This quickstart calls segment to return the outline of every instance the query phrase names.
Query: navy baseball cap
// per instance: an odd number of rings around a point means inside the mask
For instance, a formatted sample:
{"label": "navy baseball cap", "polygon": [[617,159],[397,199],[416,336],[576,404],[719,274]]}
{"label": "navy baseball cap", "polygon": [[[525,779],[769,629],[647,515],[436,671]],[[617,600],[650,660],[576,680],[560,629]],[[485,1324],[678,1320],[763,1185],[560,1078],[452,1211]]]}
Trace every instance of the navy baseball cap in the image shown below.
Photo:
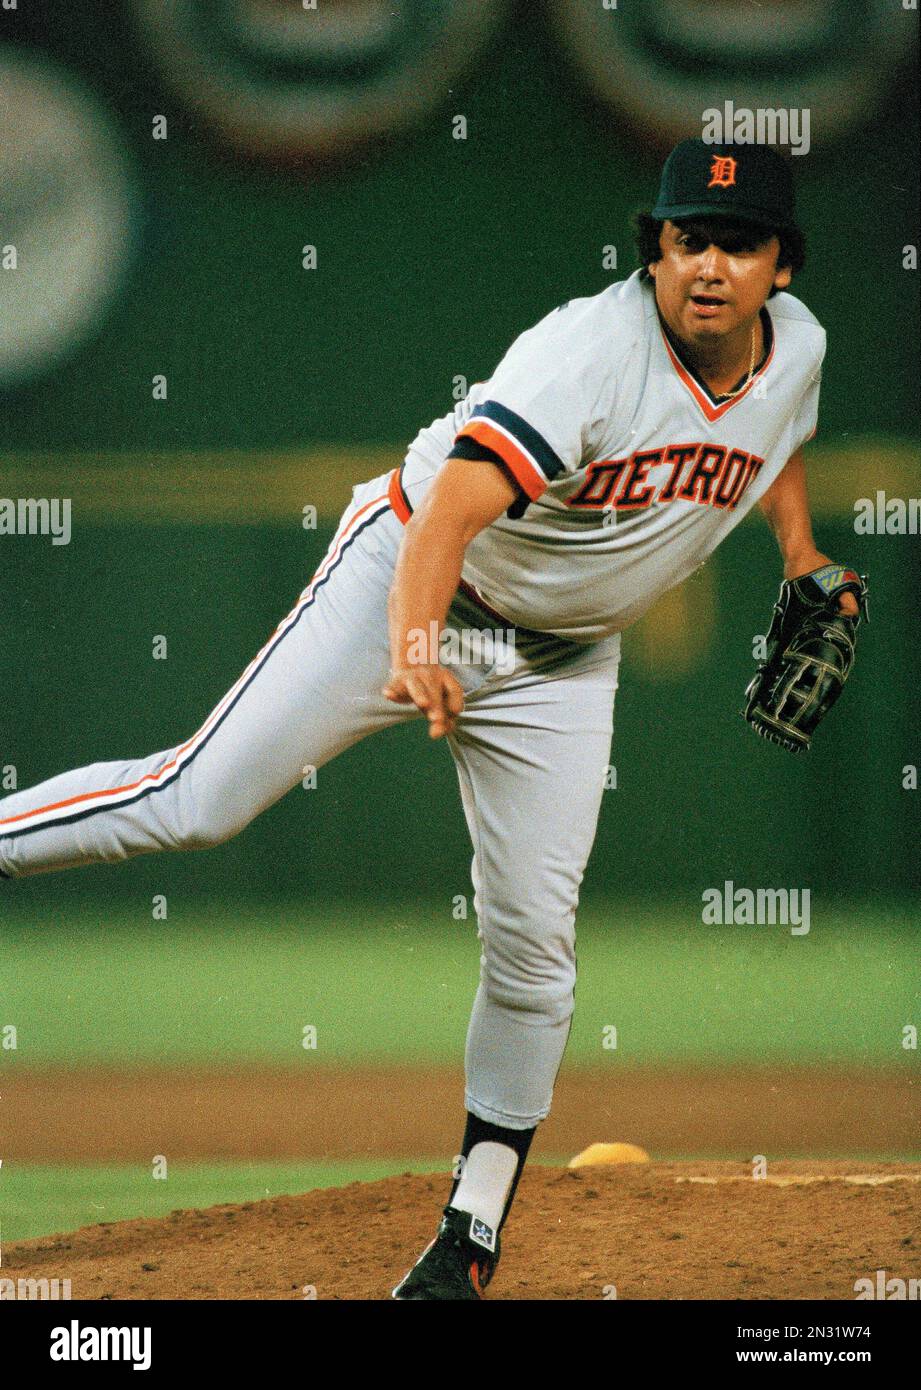
{"label": "navy baseball cap", "polygon": [[699,139],[689,139],[676,146],[668,157],[663,169],[658,198],[651,215],[659,221],[685,219],[697,216],[728,216],[782,230],[795,227],[795,206],[792,173],[788,160],[771,146],[752,144],[714,145]]}

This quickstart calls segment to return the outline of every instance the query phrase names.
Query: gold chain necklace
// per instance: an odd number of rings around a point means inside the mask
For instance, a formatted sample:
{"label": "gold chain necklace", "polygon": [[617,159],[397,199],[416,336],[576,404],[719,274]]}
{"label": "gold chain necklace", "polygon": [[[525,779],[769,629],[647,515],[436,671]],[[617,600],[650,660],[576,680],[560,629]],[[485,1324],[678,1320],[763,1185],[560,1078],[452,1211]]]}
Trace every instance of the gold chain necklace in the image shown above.
{"label": "gold chain necklace", "polygon": [[756,325],[753,325],[751,339],[751,352],[749,369],[747,377],[744,383],[733,391],[718,394],[713,397],[717,400],[731,399],[740,394],[747,389],[750,384],[754,374],[756,351]]}

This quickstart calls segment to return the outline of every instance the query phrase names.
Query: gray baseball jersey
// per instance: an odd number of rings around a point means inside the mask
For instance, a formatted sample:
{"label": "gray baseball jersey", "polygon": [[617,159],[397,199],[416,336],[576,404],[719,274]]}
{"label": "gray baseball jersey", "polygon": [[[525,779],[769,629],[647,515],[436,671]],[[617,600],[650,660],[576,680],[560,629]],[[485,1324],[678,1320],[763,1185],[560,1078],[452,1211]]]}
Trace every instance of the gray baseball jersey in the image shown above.
{"label": "gray baseball jersey", "polygon": [[503,516],[474,539],[467,549],[462,576],[512,622],[587,642],[621,630],[641,615],[657,597],[697,568],[767,490],[791,456],[815,432],[825,333],[809,310],[793,295],[782,293],[769,300],[764,313],[766,356],[750,384],[731,399],[717,402],[687,368],[660,324],[652,282],[638,273],[595,296],[575,299],[555,310],[517,339],[487,382],[475,384],[457,408],[420,432],[410,447],[401,482],[409,505],[414,507],[455,444],[468,438],[501,457],[530,501],[521,516]]}

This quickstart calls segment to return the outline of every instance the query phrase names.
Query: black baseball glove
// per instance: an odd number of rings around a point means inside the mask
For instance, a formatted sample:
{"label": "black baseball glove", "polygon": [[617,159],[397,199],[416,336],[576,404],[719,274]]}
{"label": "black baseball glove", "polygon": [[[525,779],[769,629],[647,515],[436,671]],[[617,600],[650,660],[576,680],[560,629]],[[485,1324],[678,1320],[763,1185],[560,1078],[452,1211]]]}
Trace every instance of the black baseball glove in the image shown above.
{"label": "black baseball glove", "polygon": [[[744,717],[761,736],[792,751],[808,751],[814,730],[839,697],[853,663],[856,633],[861,616],[867,616],[867,579],[848,568],[831,563],[782,584],[767,637],[767,655],[747,688]],[[853,593],[860,609],[854,618],[842,612],[837,600],[845,592]]]}

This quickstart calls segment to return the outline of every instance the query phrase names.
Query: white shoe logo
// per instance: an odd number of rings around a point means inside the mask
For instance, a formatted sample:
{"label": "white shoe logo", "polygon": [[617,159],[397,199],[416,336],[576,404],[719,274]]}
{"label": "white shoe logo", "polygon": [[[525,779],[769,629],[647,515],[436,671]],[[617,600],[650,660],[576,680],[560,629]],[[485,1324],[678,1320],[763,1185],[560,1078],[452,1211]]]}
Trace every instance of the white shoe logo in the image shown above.
{"label": "white shoe logo", "polygon": [[494,1253],[495,1245],[496,1238],[494,1229],[477,1217],[473,1216],[470,1224],[469,1239]]}

